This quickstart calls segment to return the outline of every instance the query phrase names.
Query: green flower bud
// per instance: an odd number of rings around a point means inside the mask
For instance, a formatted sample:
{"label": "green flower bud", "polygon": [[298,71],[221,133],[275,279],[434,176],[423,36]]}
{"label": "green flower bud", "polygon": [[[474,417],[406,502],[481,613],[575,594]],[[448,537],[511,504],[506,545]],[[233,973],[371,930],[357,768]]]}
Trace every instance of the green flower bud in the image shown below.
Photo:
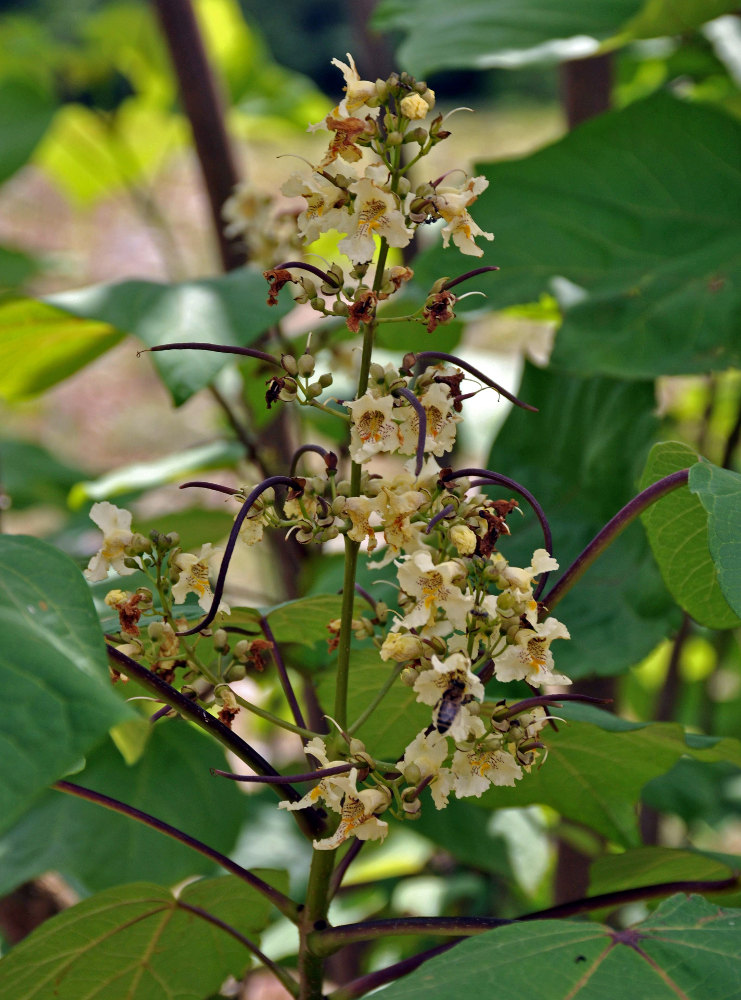
{"label": "green flower bud", "polygon": [[315,360],[313,356],[305,353],[298,358],[297,363],[298,371],[300,375],[306,377],[310,376],[314,373],[315,365]]}
{"label": "green flower bud", "polygon": [[400,146],[404,141],[404,137],[403,133],[397,130],[394,130],[389,132],[386,138],[386,145],[390,147]]}
{"label": "green flower bud", "polygon": [[306,393],[309,399],[314,399],[321,395],[323,391],[323,388],[319,381],[312,383],[308,386]]}
{"label": "green flower bud", "polygon": [[223,629],[217,629],[213,634],[212,639],[215,650],[222,651],[228,649],[229,640],[228,633]]}
{"label": "green flower bud", "polygon": [[319,384],[324,388],[329,387],[333,382],[333,375],[330,373],[323,373],[319,378]]}
{"label": "green flower bud", "polygon": [[164,624],[161,620],[156,622],[151,622],[147,627],[147,632],[150,639],[155,642],[157,641],[162,637],[164,629]]}
{"label": "green flower bud", "polygon": [[287,374],[294,376],[298,373],[298,366],[296,360],[292,355],[285,354],[280,357],[281,365]]}
{"label": "green flower bud", "polygon": [[236,643],[233,649],[233,655],[242,661],[246,661],[249,657],[251,648],[251,642],[243,639]]}
{"label": "green flower bud", "polygon": [[237,661],[232,661],[226,673],[226,679],[231,682],[243,679],[246,675],[247,671],[244,663]]}

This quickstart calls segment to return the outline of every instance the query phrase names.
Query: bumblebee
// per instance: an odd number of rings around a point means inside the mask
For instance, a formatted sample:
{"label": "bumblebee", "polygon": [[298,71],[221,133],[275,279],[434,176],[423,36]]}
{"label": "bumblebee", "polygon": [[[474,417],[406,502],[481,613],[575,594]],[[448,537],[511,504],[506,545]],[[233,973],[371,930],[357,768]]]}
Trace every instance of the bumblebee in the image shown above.
{"label": "bumblebee", "polygon": [[448,687],[443,693],[441,698],[436,707],[435,712],[434,725],[439,733],[444,734],[451,728],[460,710],[461,706],[471,701],[472,697],[465,693],[466,687],[465,682],[453,677]]}

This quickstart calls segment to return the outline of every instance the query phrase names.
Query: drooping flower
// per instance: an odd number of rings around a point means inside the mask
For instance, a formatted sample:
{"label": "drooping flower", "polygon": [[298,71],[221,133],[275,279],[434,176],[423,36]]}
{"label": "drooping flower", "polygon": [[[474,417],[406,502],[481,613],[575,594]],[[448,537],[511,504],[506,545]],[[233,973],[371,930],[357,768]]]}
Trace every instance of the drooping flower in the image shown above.
{"label": "drooping flower", "polygon": [[[174,560],[176,566],[180,571],[179,578],[172,588],[172,596],[175,603],[180,604],[184,602],[187,594],[192,592],[198,595],[198,604],[205,611],[209,611],[213,600],[213,594],[209,581],[209,571],[210,565],[215,559],[219,559],[222,554],[221,550],[215,549],[209,541],[203,545],[197,555],[192,553],[179,553]],[[219,612],[229,613],[229,606],[222,601],[219,606]]]}
{"label": "drooping flower", "polygon": [[124,566],[125,550],[132,542],[133,534],[131,530],[132,514],[124,509],[119,508],[107,501],[94,503],[90,512],[90,517],[103,533],[103,544],[96,554],[91,558],[84,574],[88,581],[94,582],[106,579],[109,568],[113,568],[119,575],[129,575],[136,572],[136,568]]}
{"label": "drooping flower", "polygon": [[360,840],[384,839],[388,831],[388,824],[378,818],[376,814],[382,812],[389,806],[390,794],[387,790],[376,787],[358,791],[356,786],[357,778],[357,771],[354,767],[347,776],[338,776],[338,782],[344,788],[345,793],[340,812],[340,822],[334,834],[327,838],[312,843],[315,850],[333,850],[353,835]]}
{"label": "drooping flower", "polygon": [[424,779],[431,777],[429,785],[433,800],[439,810],[447,804],[448,796],[454,785],[453,776],[451,770],[442,766],[448,755],[448,743],[446,737],[435,730],[428,733],[420,732],[407,747],[398,768],[408,782],[416,785]]}
{"label": "drooping flower", "polygon": [[378,499],[364,496],[347,498],[344,507],[344,511],[352,522],[352,526],[348,533],[348,537],[359,543],[368,538],[368,552],[371,553],[376,548],[377,542],[374,529],[370,522],[370,516],[378,511]]}
{"label": "drooping flower", "polygon": [[453,185],[438,185],[430,199],[440,217],[447,222],[442,231],[444,248],[448,246],[451,238],[464,255],[482,256],[484,251],[475,244],[475,237],[482,236],[489,241],[494,239],[493,234],[484,231],[474,222],[467,209],[488,186],[488,179],[482,176],[469,178],[461,188]]}
{"label": "drooping flower", "polygon": [[501,681],[524,680],[535,686],[547,684],[571,684],[571,680],[566,676],[553,673],[553,655],[550,649],[551,642],[558,638],[570,639],[568,628],[554,618],[547,618],[545,621],[517,631],[514,642],[506,646],[502,653],[497,655],[494,662],[496,677]]}
{"label": "drooping flower", "polygon": [[350,185],[348,189],[356,195],[353,210],[353,214],[349,216],[347,235],[338,245],[339,250],[352,260],[354,264],[364,263],[371,260],[375,252],[374,236],[384,237],[390,247],[405,247],[410,241],[414,233],[406,226],[404,216],[398,207],[395,195],[376,184],[366,176]]}

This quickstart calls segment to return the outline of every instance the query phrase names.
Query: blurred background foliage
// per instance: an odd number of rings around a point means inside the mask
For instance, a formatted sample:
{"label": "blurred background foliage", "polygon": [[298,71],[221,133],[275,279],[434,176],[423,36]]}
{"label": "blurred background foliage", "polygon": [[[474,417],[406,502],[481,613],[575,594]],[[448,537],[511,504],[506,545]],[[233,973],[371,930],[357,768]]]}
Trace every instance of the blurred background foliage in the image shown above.
{"label": "blurred background foliage", "polygon": [[[674,4],[623,0],[609,2],[385,0],[379,3],[301,0],[286,6],[248,0],[196,0],[198,18],[223,95],[240,172],[269,194],[319,146],[305,124],[320,120],[337,98],[339,75],[329,62],[351,50],[363,75],[384,76],[395,66],[427,77],[445,111],[464,105],[476,111],[452,118],[453,138],[436,150],[430,174],[479,163],[491,181],[476,220],[498,237],[486,259],[503,266],[486,299],[470,298],[434,346],[459,350],[542,409],[544,424],[479,398],[464,453],[529,485],[551,514],[562,566],[635,491],[654,441],[676,440],[728,468],[739,470],[739,223],[741,215],[741,20],[729,3],[685,0],[680,24]],[[46,538],[82,562],[96,545],[86,510],[95,498],[136,505],[137,524],[179,530],[191,548],[228,530],[223,505],[197,506],[172,485],[204,468],[238,483],[256,474],[230,424],[235,407],[278,465],[286,428],[262,407],[263,379],[250,364],[204,364],[202,357],[155,367],[135,351],[162,338],[252,343],[268,326],[260,268],[238,278],[221,276],[216,241],[167,49],[152,8],[141,0],[28,0],[0,4],[0,491],[3,531]],[[564,601],[564,620],[584,623],[559,664],[588,689],[611,694],[617,713],[639,721],[679,722],[695,732],[734,737],[741,721],[741,655],[735,610],[719,632],[711,619],[692,621],[670,597],[642,529],[635,525],[592,576],[591,586]],[[610,852],[640,850],[630,835],[578,823],[578,803],[562,812],[522,801],[517,811],[454,813],[433,815],[356,862],[335,918],[404,913],[486,912],[506,916],[551,903]],[[147,834],[108,864],[93,847],[116,840],[113,821],[84,803],[61,801],[48,791],[0,842],[7,860],[2,892],[54,868],[79,895],[141,877],[140,857],[147,858],[147,876],[173,880],[196,873],[189,860]],[[647,750],[625,742],[625,760],[637,776],[622,805],[633,814],[640,794],[643,841],[657,850],[688,848],[722,858],[741,851],[741,773],[736,762],[675,754],[660,775],[650,770]],[[177,823],[190,815],[189,799],[170,791],[186,781],[200,792],[196,734],[146,749],[134,726],[88,756],[88,782]],[[266,795],[253,796],[246,824],[233,786],[224,790],[220,844],[243,864],[287,865],[299,879],[302,844],[291,839]],[[567,136],[569,66],[598,47],[610,53],[611,79],[600,111],[615,110]],[[270,604],[284,595],[285,581],[268,561],[241,578],[243,604]],[[340,557],[328,553],[301,565],[305,591],[330,594],[339,587]],[[414,262],[420,297],[428,280],[464,266],[430,246]],[[364,962],[385,963],[417,949],[418,940],[372,947]],[[300,310],[285,319],[283,337],[303,349],[307,322]],[[279,921],[263,945],[274,958],[290,951],[291,941]],[[534,529],[528,521],[507,556],[533,551]],[[301,658],[305,670],[321,666],[324,646],[319,641]],[[260,680],[265,705],[279,712],[277,691]],[[292,745],[270,750],[277,763],[292,758]],[[308,426],[311,434],[331,434],[321,416]],[[423,348],[430,340],[416,331],[404,347]],[[398,343],[398,328],[387,327],[383,347]],[[559,325],[553,365],[544,368]],[[65,832],[48,845],[48,829]],[[257,741],[268,734],[252,722]]]}

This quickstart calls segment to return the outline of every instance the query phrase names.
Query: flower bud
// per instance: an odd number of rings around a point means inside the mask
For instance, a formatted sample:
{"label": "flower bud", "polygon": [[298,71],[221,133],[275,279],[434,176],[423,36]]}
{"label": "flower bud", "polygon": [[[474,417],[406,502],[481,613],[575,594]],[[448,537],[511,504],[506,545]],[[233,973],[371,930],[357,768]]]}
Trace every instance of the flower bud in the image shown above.
{"label": "flower bud", "polygon": [[226,679],[231,682],[241,680],[245,677],[247,672],[245,664],[239,661],[235,660],[230,665],[226,673]]}
{"label": "flower bud", "polygon": [[[405,789],[405,792],[411,795],[414,791],[414,788],[419,784],[422,778],[422,772],[416,763],[411,763],[404,768],[404,776],[407,782],[413,787],[409,789]],[[404,798],[404,793],[402,793],[402,798]]]}
{"label": "flower bud", "polygon": [[281,356],[281,365],[287,374],[294,376],[298,373],[298,366],[296,360],[292,355],[285,354]]}
{"label": "flower bud", "polygon": [[305,353],[298,358],[297,363],[298,371],[300,375],[306,377],[310,376],[314,373],[315,365],[315,358],[310,354]]}
{"label": "flower bud", "polygon": [[323,388],[319,381],[317,381],[310,384],[307,389],[307,395],[309,399],[314,399],[321,395],[323,391]]}
{"label": "flower bud", "polygon": [[329,387],[333,382],[333,375],[330,373],[323,373],[319,378],[319,384],[324,388]]}
{"label": "flower bud", "polygon": [[401,682],[406,686],[413,687],[419,676],[420,671],[414,667],[408,666],[403,668],[400,674]]}
{"label": "flower bud", "polygon": [[389,633],[381,646],[380,655],[384,661],[391,659],[399,663],[417,659],[424,653],[424,644],[420,638],[411,634]]}
{"label": "flower bud", "polygon": [[400,146],[404,140],[403,134],[399,130],[394,130],[389,132],[386,138],[386,145],[390,147]]}
{"label": "flower bud", "polygon": [[459,554],[463,556],[472,554],[476,551],[477,539],[476,534],[466,525],[457,524],[450,527],[449,536],[451,541]]}
{"label": "flower bud", "polygon": [[165,622],[160,621],[152,622],[147,626],[147,632],[150,639],[155,642],[159,640],[163,635]]}
{"label": "flower bud", "polygon": [[214,647],[217,651],[223,651],[227,649],[229,640],[228,633],[223,629],[217,629],[213,634],[212,639]]}
{"label": "flower bud", "polygon": [[232,651],[234,656],[241,661],[246,661],[249,657],[251,649],[251,645],[250,641],[243,639],[236,643]]}
{"label": "flower bud", "polygon": [[420,120],[425,118],[429,112],[430,106],[420,94],[412,93],[402,99],[400,103],[400,111],[403,116],[411,120]]}
{"label": "flower bud", "polygon": [[133,534],[131,540],[124,551],[133,556],[152,552],[152,541],[138,532]]}

